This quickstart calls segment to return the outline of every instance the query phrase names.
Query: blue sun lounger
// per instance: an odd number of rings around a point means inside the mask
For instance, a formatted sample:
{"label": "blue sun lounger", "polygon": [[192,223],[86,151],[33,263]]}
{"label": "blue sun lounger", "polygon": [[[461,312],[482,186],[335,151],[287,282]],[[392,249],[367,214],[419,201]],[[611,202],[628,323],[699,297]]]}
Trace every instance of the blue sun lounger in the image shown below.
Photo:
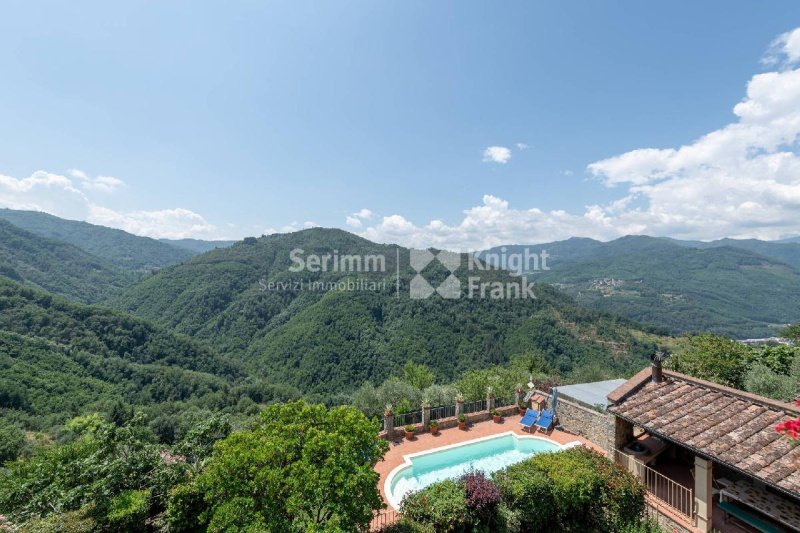
{"label": "blue sun lounger", "polygon": [[528,408],[525,414],[519,422],[523,427],[529,430],[534,424],[539,417],[539,413],[538,410]]}
{"label": "blue sun lounger", "polygon": [[553,424],[554,414],[552,410],[543,410],[538,420],[536,421],[535,426],[545,432],[549,430]]}

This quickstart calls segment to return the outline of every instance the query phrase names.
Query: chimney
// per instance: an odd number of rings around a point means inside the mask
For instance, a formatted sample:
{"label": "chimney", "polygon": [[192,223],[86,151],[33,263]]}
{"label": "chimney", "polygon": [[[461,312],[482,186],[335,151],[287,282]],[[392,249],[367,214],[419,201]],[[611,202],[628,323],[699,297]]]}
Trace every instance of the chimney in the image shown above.
{"label": "chimney", "polygon": [[656,352],[652,358],[652,363],[651,367],[652,373],[652,383],[660,383],[663,381],[662,362],[664,358],[664,354],[661,352]]}

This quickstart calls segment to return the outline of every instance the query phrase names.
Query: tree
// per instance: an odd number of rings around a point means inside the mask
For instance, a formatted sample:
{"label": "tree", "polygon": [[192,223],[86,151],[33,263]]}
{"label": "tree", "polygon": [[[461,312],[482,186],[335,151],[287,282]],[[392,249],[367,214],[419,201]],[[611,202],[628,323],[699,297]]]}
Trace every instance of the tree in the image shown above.
{"label": "tree", "polygon": [[741,389],[744,376],[747,371],[752,352],[750,348],[744,344],[716,335],[705,334],[688,337],[688,350],[672,357],[669,361],[670,366],[677,371],[724,385]]}
{"label": "tree", "polygon": [[388,443],[378,438],[379,424],[369,420],[353,406],[342,406],[327,410],[323,405],[311,405],[299,402],[268,406],[262,413],[260,421],[253,429],[233,434],[215,445],[213,457],[197,481],[209,506],[209,532],[233,529],[278,532],[331,530],[356,531],[369,525],[374,511],[383,507],[377,487],[378,474],[372,469],[388,449]]}
{"label": "tree", "polygon": [[433,384],[435,380],[434,374],[428,367],[423,364],[418,364],[408,361],[403,368],[403,380],[421,390],[425,389]]}
{"label": "tree", "polygon": [[25,436],[23,431],[18,427],[0,418],[0,465],[5,462],[15,459],[22,450],[25,442]]}
{"label": "tree", "polygon": [[779,374],[773,371],[767,366],[760,364],[755,364],[746,374],[744,380],[744,389],[750,392],[778,400],[785,401],[794,399],[800,389],[800,386],[794,377]]}

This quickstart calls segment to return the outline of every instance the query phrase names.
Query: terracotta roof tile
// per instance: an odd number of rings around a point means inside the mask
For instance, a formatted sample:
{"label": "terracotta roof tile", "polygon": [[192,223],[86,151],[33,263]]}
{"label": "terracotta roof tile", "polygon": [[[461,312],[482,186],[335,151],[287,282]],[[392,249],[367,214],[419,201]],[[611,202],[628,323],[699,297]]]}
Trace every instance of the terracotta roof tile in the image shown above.
{"label": "terracotta roof tile", "polygon": [[774,430],[777,423],[797,416],[792,406],[665,370],[663,382],[657,384],[650,381],[644,370],[608,396],[616,404],[609,407],[609,411],[702,454],[732,466],[800,497],[800,447],[794,447]]}

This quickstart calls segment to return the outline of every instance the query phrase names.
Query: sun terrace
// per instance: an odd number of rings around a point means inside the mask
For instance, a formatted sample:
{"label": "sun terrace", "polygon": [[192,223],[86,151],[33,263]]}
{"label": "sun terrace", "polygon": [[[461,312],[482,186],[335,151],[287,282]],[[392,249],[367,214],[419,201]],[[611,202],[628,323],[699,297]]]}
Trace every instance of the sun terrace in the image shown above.
{"label": "sun terrace", "polygon": [[[398,415],[387,413],[381,436],[391,442],[390,450],[375,469],[380,475],[379,488],[388,508],[372,523],[375,530],[397,519],[401,496],[397,478],[419,461],[425,462],[423,479],[438,479],[459,471],[459,460],[490,472],[532,453],[582,445],[601,452],[637,476],[647,488],[648,512],[670,531],[738,533],[752,531],[800,531],[800,447],[794,447],[773,430],[777,422],[797,416],[794,406],[668,371],[656,364],[652,370],[647,368],[629,380],[616,380],[558,387],[551,391],[518,391],[515,399],[506,401],[489,396],[480,402],[464,403]],[[521,403],[539,413],[552,409],[556,418],[546,430],[522,427]],[[543,446],[518,445],[524,439],[539,438]],[[434,435],[428,428],[432,420],[439,422]],[[486,460],[484,456],[493,454],[499,459]],[[442,462],[440,474],[436,472],[438,459]],[[497,444],[497,450],[485,450]]]}

